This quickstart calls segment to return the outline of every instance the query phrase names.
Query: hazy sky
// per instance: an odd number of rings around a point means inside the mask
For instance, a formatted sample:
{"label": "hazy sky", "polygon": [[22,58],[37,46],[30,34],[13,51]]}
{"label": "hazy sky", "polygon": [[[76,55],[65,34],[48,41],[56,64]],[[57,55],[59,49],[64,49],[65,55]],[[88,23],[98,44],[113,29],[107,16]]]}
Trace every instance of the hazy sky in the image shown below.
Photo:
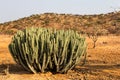
{"label": "hazy sky", "polygon": [[120,0],[0,0],[0,23],[12,20],[18,19],[23,17],[32,15],[33,14],[38,14],[51,12],[55,13],[78,14],[95,14],[106,13],[116,10],[120,10]]}

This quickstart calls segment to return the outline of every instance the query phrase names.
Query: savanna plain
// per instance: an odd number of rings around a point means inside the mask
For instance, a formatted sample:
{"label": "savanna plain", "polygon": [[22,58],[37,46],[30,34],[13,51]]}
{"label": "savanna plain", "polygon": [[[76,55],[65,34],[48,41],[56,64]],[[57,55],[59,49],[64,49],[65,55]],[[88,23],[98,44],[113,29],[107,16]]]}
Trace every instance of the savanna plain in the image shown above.
{"label": "savanna plain", "polygon": [[81,66],[78,64],[73,70],[69,70],[67,74],[54,74],[50,72],[44,73],[33,74],[28,72],[25,70],[19,65],[15,63],[8,49],[8,46],[11,41],[12,36],[10,35],[0,35],[0,80],[120,80],[120,36],[111,35],[105,36],[99,36],[97,41],[96,44],[96,48],[93,49],[93,42],[90,38],[86,37],[86,41],[88,46],[87,49],[87,56],[85,65]]}

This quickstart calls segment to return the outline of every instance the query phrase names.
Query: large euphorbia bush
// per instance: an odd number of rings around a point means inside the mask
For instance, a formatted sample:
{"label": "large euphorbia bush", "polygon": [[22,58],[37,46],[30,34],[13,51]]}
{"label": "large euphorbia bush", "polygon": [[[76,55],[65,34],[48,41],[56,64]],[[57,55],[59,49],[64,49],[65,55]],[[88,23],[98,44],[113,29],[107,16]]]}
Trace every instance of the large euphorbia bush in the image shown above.
{"label": "large euphorbia bush", "polygon": [[34,73],[41,72],[51,71],[61,73],[65,73],[69,70],[71,69],[77,64],[81,61],[81,59],[86,52],[86,47],[85,38],[80,35],[76,32],[72,30],[54,30],[43,28],[28,28],[22,31],[19,31],[14,35],[10,44],[9,45],[9,49],[11,53],[12,56],[16,62],[25,68],[25,69]]}

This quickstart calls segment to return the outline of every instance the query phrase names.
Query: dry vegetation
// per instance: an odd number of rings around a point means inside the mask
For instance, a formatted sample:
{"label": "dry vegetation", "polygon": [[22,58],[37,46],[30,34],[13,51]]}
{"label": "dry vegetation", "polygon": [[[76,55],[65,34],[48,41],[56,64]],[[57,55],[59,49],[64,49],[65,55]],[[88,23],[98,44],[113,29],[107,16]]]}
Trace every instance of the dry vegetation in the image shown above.
{"label": "dry vegetation", "polygon": [[50,27],[60,29],[71,29],[79,31],[82,33],[86,32],[90,32],[93,27],[97,27],[101,30],[102,34],[106,34],[110,33],[119,35],[120,33],[120,11],[118,12],[114,12],[106,14],[94,15],[77,15],[67,14],[63,14],[49,13],[32,15],[29,17],[25,17],[18,20],[2,23],[0,25],[0,33],[3,34],[12,34],[16,33],[17,30],[19,30],[23,29],[27,27],[35,26],[46,27]]}
{"label": "dry vegetation", "polygon": [[[120,80],[120,34],[120,10],[119,12],[115,12],[106,14],[94,15],[80,15],[62,14],[48,13],[37,15],[33,15],[29,17],[22,18],[18,20],[14,21],[3,23],[0,24],[0,80]],[[12,35],[4,35],[7,34],[13,34],[17,32],[19,30],[25,29],[26,27],[30,27],[32,26],[50,27],[58,29],[71,29],[76,30],[82,33],[88,33],[92,34],[94,27],[97,27],[99,30],[100,34],[102,33],[102,36],[98,37],[97,39],[98,39],[96,43],[96,48],[93,49],[93,41],[89,38],[87,36],[86,40],[88,45],[87,52],[87,60],[85,65],[83,66],[77,65],[74,69],[69,71],[68,74],[53,74],[50,72],[44,73],[46,74],[40,73],[36,74],[32,74],[26,71],[19,65],[15,63],[8,50],[8,44],[10,43]],[[110,35],[110,34],[114,34],[115,35]],[[103,33],[104,34],[106,35],[103,36]]]}

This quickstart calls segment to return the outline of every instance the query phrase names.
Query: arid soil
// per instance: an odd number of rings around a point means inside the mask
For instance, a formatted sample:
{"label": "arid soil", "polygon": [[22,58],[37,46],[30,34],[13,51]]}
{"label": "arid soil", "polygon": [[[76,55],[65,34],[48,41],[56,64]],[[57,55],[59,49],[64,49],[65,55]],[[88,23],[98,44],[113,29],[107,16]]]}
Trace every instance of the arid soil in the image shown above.
{"label": "arid soil", "polygon": [[74,68],[76,69],[71,70],[66,74],[53,74],[50,72],[44,73],[32,74],[26,71],[19,65],[15,63],[10,54],[8,48],[8,44],[10,43],[12,36],[4,35],[0,35],[0,80],[120,80],[120,36],[113,36],[111,35],[107,36],[103,36],[99,37],[97,42],[96,47],[94,50],[92,47],[92,40],[88,38],[87,37],[87,41],[86,39],[88,46],[87,53],[87,61],[85,65],[83,66],[78,65]]}

